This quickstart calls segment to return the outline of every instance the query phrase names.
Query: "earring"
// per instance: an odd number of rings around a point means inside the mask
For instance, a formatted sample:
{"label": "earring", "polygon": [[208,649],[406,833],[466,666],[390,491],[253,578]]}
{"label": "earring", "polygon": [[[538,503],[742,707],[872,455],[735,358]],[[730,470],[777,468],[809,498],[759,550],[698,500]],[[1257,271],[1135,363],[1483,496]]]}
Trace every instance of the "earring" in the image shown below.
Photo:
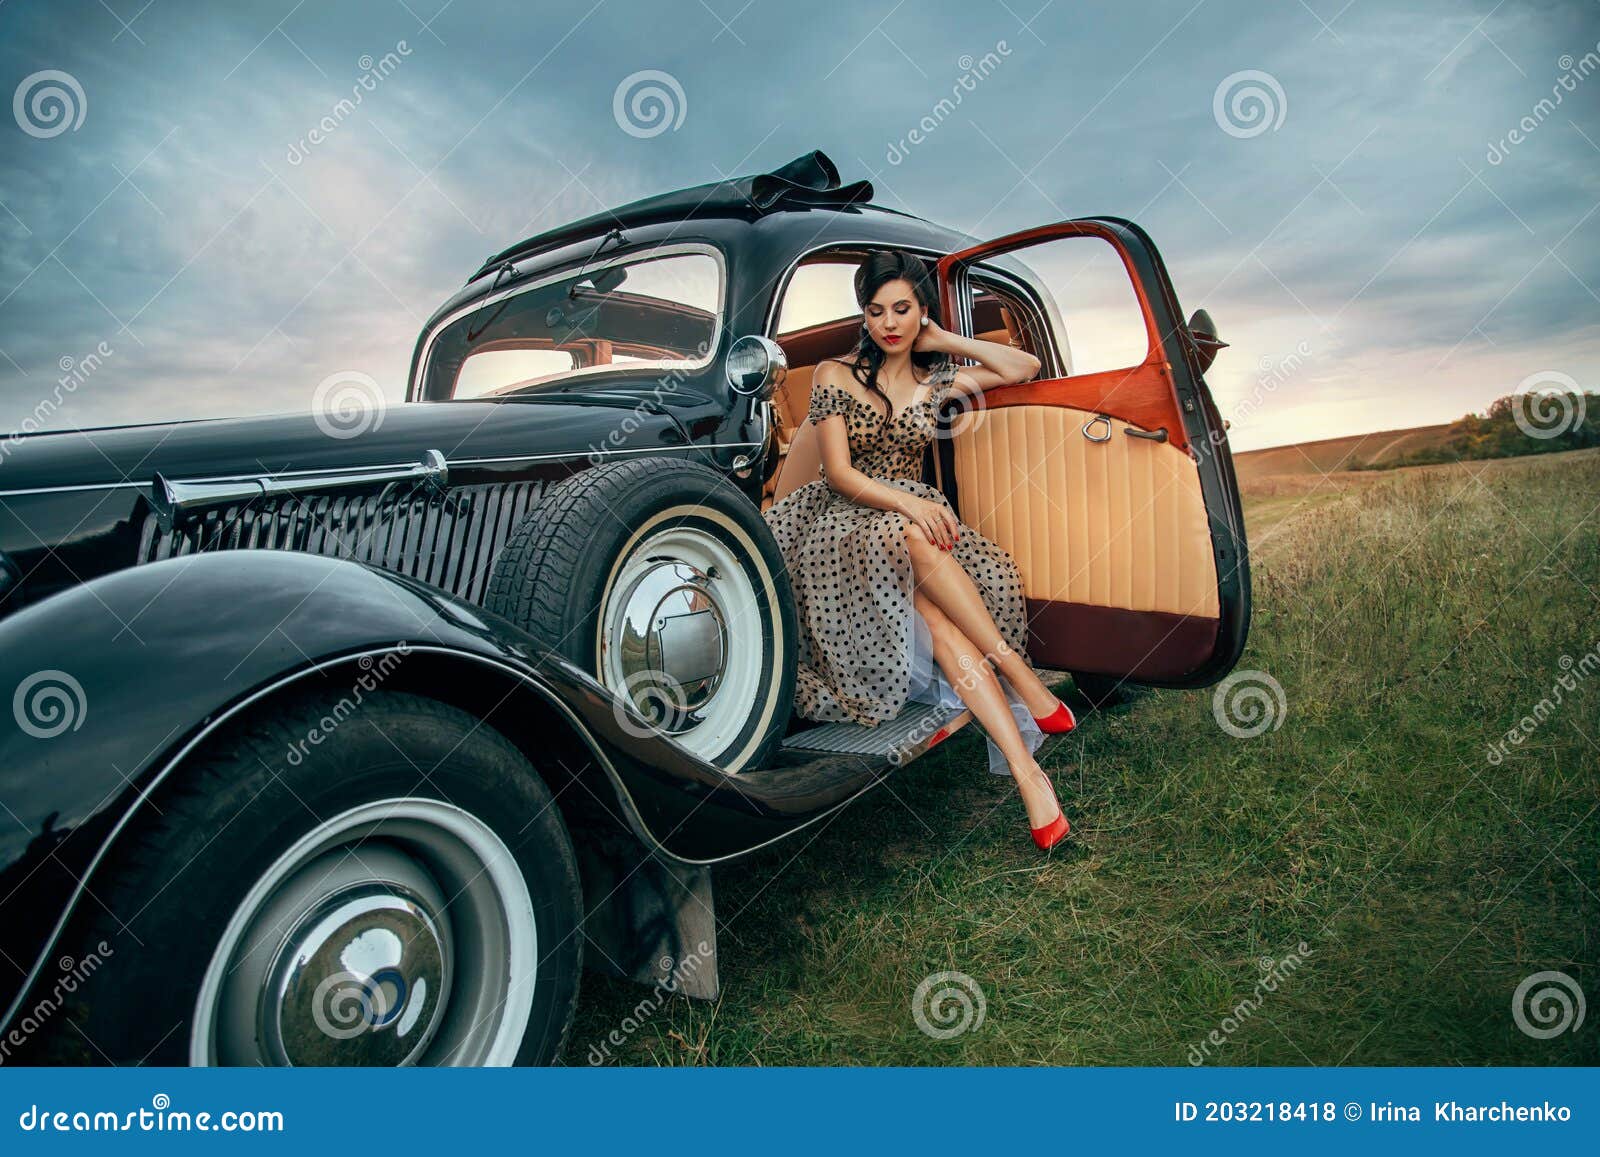
{"label": "earring", "polygon": [[920,320],[920,324],[923,326],[929,325],[929,319],[925,314]]}

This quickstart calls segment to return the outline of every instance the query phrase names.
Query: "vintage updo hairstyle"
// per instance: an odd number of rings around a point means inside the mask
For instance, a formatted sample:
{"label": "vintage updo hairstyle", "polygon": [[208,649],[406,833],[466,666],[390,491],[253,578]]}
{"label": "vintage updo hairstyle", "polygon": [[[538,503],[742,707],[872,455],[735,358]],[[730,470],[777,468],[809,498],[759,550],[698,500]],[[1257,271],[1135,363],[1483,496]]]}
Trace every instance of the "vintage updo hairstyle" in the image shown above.
{"label": "vintage updo hairstyle", "polygon": [[[855,271],[853,284],[857,303],[863,312],[884,285],[898,279],[906,280],[933,323],[942,325],[933,271],[925,261],[905,251],[892,249],[872,252]],[[883,398],[888,411],[882,430],[895,418],[893,404],[879,386],[876,378],[887,356],[872,338],[863,315],[858,344],[850,353],[838,359],[851,367],[853,375],[868,391]],[[925,371],[941,368],[951,360],[945,354],[913,351],[910,356],[914,365]]]}

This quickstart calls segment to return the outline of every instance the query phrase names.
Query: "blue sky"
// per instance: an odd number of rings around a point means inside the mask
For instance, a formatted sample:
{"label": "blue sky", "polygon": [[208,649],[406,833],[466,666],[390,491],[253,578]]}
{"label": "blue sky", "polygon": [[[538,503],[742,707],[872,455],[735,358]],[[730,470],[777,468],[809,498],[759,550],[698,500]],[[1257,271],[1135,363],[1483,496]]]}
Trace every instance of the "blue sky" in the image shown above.
{"label": "blue sky", "polygon": [[[1092,212],[1135,217],[1161,245],[1185,308],[1208,307],[1231,342],[1209,377],[1238,449],[1444,421],[1552,372],[1600,389],[1600,3],[1306,1],[1285,3],[856,2],[827,8],[757,0],[543,3],[423,0],[201,4],[164,0],[10,0],[0,7],[0,80],[8,94],[45,69],[67,73],[83,93],[69,129],[28,108],[0,120],[0,429],[16,429],[52,391],[61,399],[45,429],[305,408],[324,376],[349,369],[372,374],[397,401],[419,323],[490,253],[530,233],[650,193],[772,167],[815,147],[835,158],[847,180],[872,175],[878,201],[984,237]],[[623,131],[612,104],[623,79],[647,69],[669,74],[681,91],[681,124],[650,136]],[[1225,80],[1264,72],[1272,128],[1229,110]],[[933,112],[974,58],[1000,60],[947,117]],[[103,344],[111,353],[64,396],[57,379]],[[938,124],[902,156],[894,146],[930,114]],[[370,85],[353,111],[333,111],[366,74]],[[326,116],[336,125],[319,144],[306,136]]]}

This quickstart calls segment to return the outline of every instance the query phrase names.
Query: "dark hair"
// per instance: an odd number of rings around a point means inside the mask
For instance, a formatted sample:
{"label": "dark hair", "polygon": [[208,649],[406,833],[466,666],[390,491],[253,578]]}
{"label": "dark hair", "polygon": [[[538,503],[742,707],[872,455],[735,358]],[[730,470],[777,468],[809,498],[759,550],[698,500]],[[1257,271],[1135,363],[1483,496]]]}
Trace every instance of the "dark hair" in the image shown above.
{"label": "dark hair", "polygon": [[[854,274],[854,293],[863,312],[884,284],[899,279],[909,282],[917,299],[934,323],[942,324],[933,273],[925,261],[903,250],[874,251],[863,261]],[[877,383],[878,373],[885,360],[885,353],[871,337],[864,317],[857,347],[839,360],[850,367],[855,378],[869,391],[884,399],[888,413],[880,431],[886,431],[894,417],[893,404]],[[950,360],[944,353],[921,353],[914,351],[910,354],[913,365],[930,370],[944,367]]]}

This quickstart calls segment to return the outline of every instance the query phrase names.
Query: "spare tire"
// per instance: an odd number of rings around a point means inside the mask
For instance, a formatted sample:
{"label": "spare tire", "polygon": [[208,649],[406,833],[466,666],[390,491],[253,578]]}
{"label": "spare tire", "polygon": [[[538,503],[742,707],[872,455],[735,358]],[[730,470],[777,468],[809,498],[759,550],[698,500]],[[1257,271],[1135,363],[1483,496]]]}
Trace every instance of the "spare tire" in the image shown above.
{"label": "spare tire", "polygon": [[721,472],[682,458],[649,457],[592,466],[552,487],[528,514],[496,560],[484,604],[588,672],[653,725],[702,759],[730,772],[762,767],[785,733],[793,699],[798,639],[794,602],[780,550],[759,510]]}

